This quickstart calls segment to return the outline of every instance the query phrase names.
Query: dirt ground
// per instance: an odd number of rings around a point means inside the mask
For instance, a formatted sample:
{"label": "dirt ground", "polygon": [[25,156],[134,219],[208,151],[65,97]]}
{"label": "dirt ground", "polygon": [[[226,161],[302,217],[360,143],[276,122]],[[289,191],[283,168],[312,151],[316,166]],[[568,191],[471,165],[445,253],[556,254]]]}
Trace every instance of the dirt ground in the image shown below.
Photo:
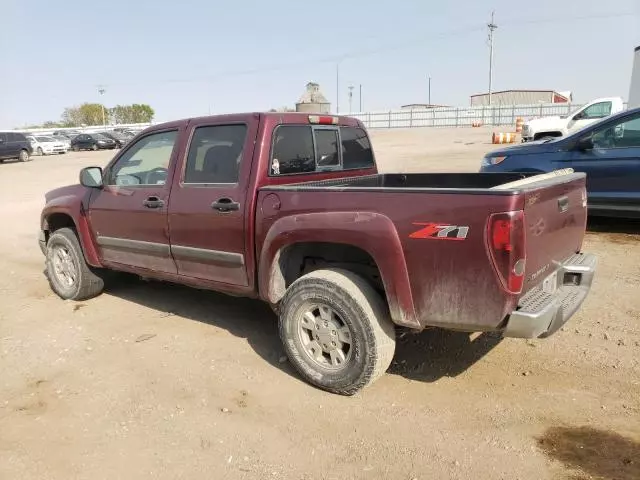
{"label": "dirt ground", "polygon": [[[565,479],[640,479],[640,223],[624,221],[592,221],[583,248],[599,255],[599,268],[592,292],[581,310],[563,330],[546,340],[529,341],[431,330],[400,338],[391,371],[364,392],[350,399],[325,393],[304,383],[282,357],[273,313],[259,302],[154,282],[126,281],[92,300],[79,303],[62,301],[51,292],[43,275],[43,259],[36,242],[44,191],[76,181],[80,167],[106,164],[113,152],[86,152],[0,165],[0,360],[0,479],[260,479]],[[387,171],[477,171],[482,154],[490,149],[487,129],[416,129],[372,132],[380,168]]]}

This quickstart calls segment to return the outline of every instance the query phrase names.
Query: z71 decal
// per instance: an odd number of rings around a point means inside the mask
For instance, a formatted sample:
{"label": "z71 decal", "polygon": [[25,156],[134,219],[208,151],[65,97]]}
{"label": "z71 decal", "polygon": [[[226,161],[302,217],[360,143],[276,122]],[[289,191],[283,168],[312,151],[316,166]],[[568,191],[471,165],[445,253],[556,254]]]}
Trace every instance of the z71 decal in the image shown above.
{"label": "z71 decal", "polygon": [[413,225],[424,227],[414,232],[409,235],[409,238],[418,239],[456,240],[465,240],[470,227],[466,226],[450,225],[446,224],[430,223],[414,222]]}

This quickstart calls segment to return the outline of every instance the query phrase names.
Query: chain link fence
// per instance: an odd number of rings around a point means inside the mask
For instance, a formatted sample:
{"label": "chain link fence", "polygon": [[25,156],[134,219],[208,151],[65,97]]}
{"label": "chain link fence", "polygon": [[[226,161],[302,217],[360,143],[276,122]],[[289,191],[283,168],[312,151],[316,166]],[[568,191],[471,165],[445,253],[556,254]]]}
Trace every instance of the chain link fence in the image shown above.
{"label": "chain link fence", "polygon": [[368,129],[377,128],[444,127],[470,127],[478,123],[485,126],[492,126],[515,125],[516,119],[520,117],[524,118],[566,115],[577,109],[582,105],[564,103],[566,104],[506,105],[480,106],[468,107],[441,107],[425,109],[408,109],[350,114],[350,116],[360,119]]}

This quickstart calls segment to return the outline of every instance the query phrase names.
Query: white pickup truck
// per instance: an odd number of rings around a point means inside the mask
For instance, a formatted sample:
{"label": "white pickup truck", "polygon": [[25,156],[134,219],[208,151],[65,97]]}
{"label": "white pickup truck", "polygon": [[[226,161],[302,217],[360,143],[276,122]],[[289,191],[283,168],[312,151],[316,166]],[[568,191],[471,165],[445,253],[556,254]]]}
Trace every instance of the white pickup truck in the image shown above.
{"label": "white pickup truck", "polygon": [[619,97],[613,97],[609,98],[602,98],[591,101],[579,109],[564,116],[555,116],[531,119],[524,123],[522,133],[522,141],[525,142],[535,140],[539,140],[546,137],[560,137],[566,135],[584,127],[601,119],[622,111],[624,108],[623,100]]}

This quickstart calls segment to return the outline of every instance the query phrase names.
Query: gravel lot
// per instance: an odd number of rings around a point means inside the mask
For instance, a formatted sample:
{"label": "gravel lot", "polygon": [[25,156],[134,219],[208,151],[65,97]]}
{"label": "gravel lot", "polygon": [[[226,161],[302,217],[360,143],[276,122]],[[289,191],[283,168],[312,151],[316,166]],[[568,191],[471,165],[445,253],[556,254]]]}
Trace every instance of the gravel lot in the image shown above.
{"label": "gravel lot", "polygon": [[[46,190],[76,181],[80,167],[105,164],[114,152],[86,152],[0,165],[0,250],[0,442],[0,479],[135,479],[140,478],[421,479],[640,479],[640,223],[624,221],[592,221],[583,249],[599,255],[599,268],[592,292],[582,309],[564,329],[549,339],[530,341],[431,330],[399,340],[395,361],[387,375],[361,394],[351,399],[324,393],[302,382],[282,356],[273,313],[259,302],[168,285],[131,279],[93,300],[77,303],[62,301],[51,292],[43,275],[43,258],[37,246],[39,214]],[[372,132],[380,168],[386,171],[476,171],[491,132],[484,129],[415,129]]]}

